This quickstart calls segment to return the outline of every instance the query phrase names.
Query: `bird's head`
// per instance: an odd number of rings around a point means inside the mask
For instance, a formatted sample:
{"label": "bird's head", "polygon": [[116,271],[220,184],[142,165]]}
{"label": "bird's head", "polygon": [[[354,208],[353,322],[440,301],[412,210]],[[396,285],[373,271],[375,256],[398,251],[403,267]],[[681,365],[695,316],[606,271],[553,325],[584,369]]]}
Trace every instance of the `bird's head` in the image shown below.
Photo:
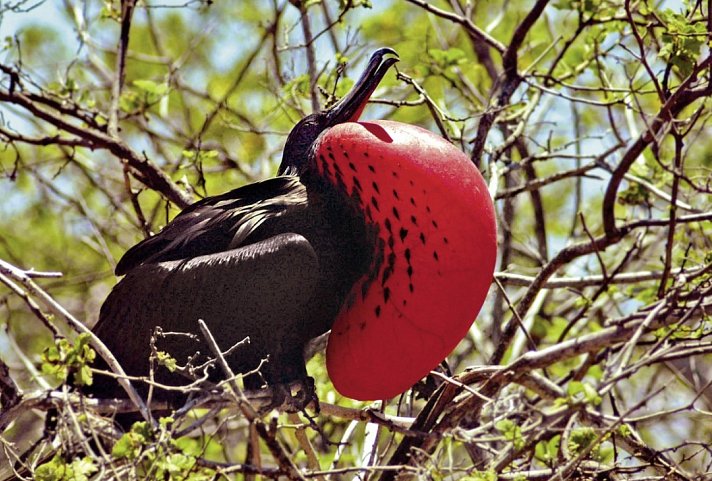
{"label": "bird's head", "polygon": [[303,119],[293,128],[288,137],[284,148],[282,161],[278,171],[278,175],[301,175],[309,167],[309,157],[314,144],[319,136],[333,126],[347,122],[354,122],[358,120],[371,95],[392,65],[398,61],[397,53],[393,49],[387,48],[382,48],[375,51],[371,56],[365,70],[348,94],[327,110],[309,115]]}

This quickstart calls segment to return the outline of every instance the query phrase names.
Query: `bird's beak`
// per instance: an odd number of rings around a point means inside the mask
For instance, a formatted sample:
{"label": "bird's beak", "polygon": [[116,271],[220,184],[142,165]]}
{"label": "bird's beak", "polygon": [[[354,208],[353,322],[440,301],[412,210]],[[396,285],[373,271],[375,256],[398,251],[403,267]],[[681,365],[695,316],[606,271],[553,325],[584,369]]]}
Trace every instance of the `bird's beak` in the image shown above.
{"label": "bird's beak", "polygon": [[346,122],[354,122],[358,120],[371,95],[383,78],[390,67],[394,64],[399,61],[398,55],[392,48],[382,48],[375,51],[371,56],[365,70],[362,74],[349,93],[333,106],[325,112],[327,123],[329,127]]}

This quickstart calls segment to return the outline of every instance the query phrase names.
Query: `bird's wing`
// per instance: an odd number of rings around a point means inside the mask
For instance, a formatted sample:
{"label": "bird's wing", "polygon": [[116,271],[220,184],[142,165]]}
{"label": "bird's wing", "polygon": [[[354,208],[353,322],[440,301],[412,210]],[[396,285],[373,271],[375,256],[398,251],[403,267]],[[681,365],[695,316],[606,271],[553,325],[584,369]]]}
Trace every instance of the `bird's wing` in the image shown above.
{"label": "bird's wing", "polygon": [[247,185],[218,196],[210,197],[194,203],[179,214],[156,235],[146,239],[128,250],[116,266],[116,275],[125,274],[139,265],[174,260],[185,259],[224,251],[240,247],[250,242],[249,238],[266,219],[277,217],[283,214],[288,208],[306,204],[307,194],[304,186],[295,176],[282,176]]}
{"label": "bird's wing", "polygon": [[[128,374],[143,375],[148,373],[151,335],[157,325],[165,332],[184,332],[199,333],[197,319],[204,319],[223,351],[247,337],[251,337],[251,345],[234,353],[236,370],[246,367],[239,363],[257,363],[254,357],[271,344],[276,363],[282,353],[292,365],[300,363],[303,370],[302,344],[284,345],[283,339],[292,339],[300,333],[291,332],[302,328],[289,320],[308,317],[307,305],[317,284],[319,273],[317,257],[310,243],[301,235],[289,233],[279,235],[235,249],[185,260],[140,265],[130,271],[114,288],[101,308],[100,318],[93,331],[108,345]],[[197,351],[210,354],[199,334],[197,340],[185,337],[169,342],[171,354],[182,362]]]}

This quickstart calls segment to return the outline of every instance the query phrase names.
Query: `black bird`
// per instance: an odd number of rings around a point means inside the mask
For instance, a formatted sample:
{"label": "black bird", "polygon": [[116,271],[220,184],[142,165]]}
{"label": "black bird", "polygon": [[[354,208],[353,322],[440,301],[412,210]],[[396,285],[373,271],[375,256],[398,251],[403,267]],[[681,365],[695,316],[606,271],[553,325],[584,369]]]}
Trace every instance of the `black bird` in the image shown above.
{"label": "black bird", "polygon": [[[306,342],[331,329],[327,354],[328,372],[338,391],[355,399],[384,399],[408,389],[445,358],[467,332],[482,305],[492,277],[496,256],[496,229],[493,206],[483,178],[466,155],[441,138],[419,127],[388,121],[356,122],[375,88],[398,58],[391,48],[376,50],[350,93],[328,110],[307,116],[296,125],[286,140],[279,176],[197,202],[183,211],[158,234],[131,248],[117,265],[116,274],[125,275],[103,304],[96,330],[130,375],[149,374],[150,339],[156,325],[166,332],[198,333],[197,319],[205,320],[235,372],[260,371],[245,378],[248,389],[306,379],[303,353]],[[200,336],[170,335],[157,339],[157,350],[168,352],[181,364],[202,365],[211,352]],[[123,395],[113,380],[98,378],[92,391],[98,395]],[[185,383],[179,374],[158,368],[155,380],[164,384]],[[212,369],[210,379],[220,379],[220,370]],[[235,346],[246,337],[250,342]]]}
{"label": "black bird", "polygon": [[[319,176],[312,175],[309,168],[315,141],[326,129],[358,117],[371,94],[398,56],[392,49],[384,48],[374,52],[364,73],[349,94],[328,110],[307,116],[288,135],[278,176],[199,201],[183,211],[158,234],[129,249],[116,266],[116,275],[126,275],[114,288],[102,306],[94,332],[104,341],[129,375],[145,376],[149,373],[150,339],[157,325],[165,332],[198,334],[197,319],[204,319],[224,352],[246,338],[250,340],[232,350],[226,357],[233,371],[243,373],[258,369],[260,374],[247,377],[246,386],[255,389],[264,383],[278,384],[307,378],[303,350],[308,341],[328,331],[353,284],[369,269],[375,234],[359,213]],[[190,360],[196,366],[204,362],[211,352],[200,336],[169,335],[157,341],[157,349],[170,354],[181,366]],[[90,390],[100,396],[126,396],[113,379],[99,376]],[[155,381],[166,384],[186,384],[186,378],[162,368],[156,370]],[[211,370],[213,380],[220,378],[219,368]]]}

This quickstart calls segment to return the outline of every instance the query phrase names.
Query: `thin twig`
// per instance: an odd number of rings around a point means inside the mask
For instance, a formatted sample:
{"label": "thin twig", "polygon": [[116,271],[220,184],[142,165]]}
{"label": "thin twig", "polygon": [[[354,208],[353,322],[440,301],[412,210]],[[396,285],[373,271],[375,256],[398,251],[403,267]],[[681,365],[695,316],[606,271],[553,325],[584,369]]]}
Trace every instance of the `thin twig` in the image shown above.
{"label": "thin twig", "polygon": [[198,323],[205,340],[213,353],[216,357],[221,368],[224,372],[227,378],[231,393],[238,407],[243,415],[255,428],[260,437],[265,443],[279,465],[285,472],[288,478],[292,480],[304,480],[304,478],[284,448],[276,438],[275,433],[271,432],[247,398],[235,380],[235,375],[232,371],[209,329],[203,320],[199,318]]}

